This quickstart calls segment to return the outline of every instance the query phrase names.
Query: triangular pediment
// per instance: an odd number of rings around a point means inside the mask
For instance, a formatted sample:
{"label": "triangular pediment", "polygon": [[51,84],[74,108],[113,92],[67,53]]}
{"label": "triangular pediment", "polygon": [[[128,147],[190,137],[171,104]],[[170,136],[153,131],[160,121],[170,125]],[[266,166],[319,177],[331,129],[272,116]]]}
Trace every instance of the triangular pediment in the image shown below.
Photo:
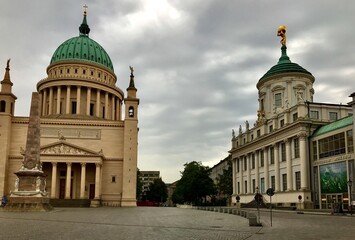
{"label": "triangular pediment", "polygon": [[83,156],[81,155],[92,156],[102,156],[102,151],[98,152],[83,148],[79,146],[65,142],[66,141],[60,141],[55,143],[47,145],[41,147],[40,152],[41,155],[78,155]]}

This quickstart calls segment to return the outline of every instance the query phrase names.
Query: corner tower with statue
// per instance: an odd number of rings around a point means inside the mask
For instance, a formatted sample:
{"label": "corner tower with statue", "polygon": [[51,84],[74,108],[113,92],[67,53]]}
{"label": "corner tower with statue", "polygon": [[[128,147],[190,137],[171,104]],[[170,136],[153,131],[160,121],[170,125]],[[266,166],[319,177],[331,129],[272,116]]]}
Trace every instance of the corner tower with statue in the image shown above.
{"label": "corner tower with statue", "polygon": [[260,192],[263,196],[264,202],[268,202],[269,198],[266,194],[268,187],[276,191],[272,201],[276,206],[302,209],[316,207],[319,198],[319,193],[314,191],[317,178],[313,173],[312,154],[316,154],[310,145],[312,135],[316,129],[339,119],[347,117],[351,111],[351,106],[337,104],[319,103],[312,101],[315,93],[313,86],[315,79],[311,73],[299,65],[291,61],[287,54],[286,37],[286,26],[280,26],[276,34],[281,37],[281,56],[276,64],[267,71],[257,82],[259,108],[252,128],[249,124],[247,120],[245,126],[240,125],[238,135],[232,129],[231,150],[233,169],[233,196],[232,200],[235,205],[246,206],[254,201],[255,193]]}
{"label": "corner tower with statue", "polygon": [[[126,95],[118,86],[118,80],[114,70],[114,66],[108,54],[103,47],[89,36],[90,30],[85,9],[82,23],[79,28],[79,35],[63,42],[54,52],[47,70],[47,77],[39,81],[37,85],[37,91],[39,98],[40,137],[38,148],[42,175],[46,179],[42,191],[46,194],[53,206],[90,206],[94,207],[102,205],[113,206],[136,206],[136,180],[138,149],[138,113],[139,99],[137,99],[133,67],[130,67],[131,71],[130,80]],[[16,97],[12,92],[12,85],[17,83],[16,79],[10,80],[10,67],[8,62],[5,71],[5,76],[1,84],[0,100],[1,104],[0,115],[0,139],[2,143],[0,147],[0,195],[10,196],[14,192],[19,180],[15,173],[22,169],[26,153],[26,140],[29,133],[29,117],[23,117],[15,116]]]}

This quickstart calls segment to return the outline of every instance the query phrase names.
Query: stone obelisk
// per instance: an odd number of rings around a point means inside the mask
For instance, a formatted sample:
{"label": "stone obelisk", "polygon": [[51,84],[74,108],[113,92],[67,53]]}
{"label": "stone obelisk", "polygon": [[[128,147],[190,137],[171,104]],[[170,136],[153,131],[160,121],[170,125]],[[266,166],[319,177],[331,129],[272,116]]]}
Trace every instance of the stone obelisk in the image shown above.
{"label": "stone obelisk", "polygon": [[15,184],[15,189],[11,193],[8,203],[5,208],[10,211],[47,211],[53,209],[49,203],[49,199],[46,190],[46,176],[42,170],[42,165],[40,161],[40,98],[38,92],[33,92],[32,97],[29,121],[26,146],[24,157],[21,168],[18,172],[15,172],[16,177]]}

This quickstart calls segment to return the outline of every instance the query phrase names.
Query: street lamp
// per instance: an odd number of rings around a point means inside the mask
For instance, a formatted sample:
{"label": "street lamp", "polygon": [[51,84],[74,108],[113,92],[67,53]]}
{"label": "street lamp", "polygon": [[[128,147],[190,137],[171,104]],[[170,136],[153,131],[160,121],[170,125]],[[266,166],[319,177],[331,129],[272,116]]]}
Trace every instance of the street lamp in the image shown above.
{"label": "street lamp", "polygon": [[352,183],[353,183],[350,177],[347,183],[349,188],[350,197],[349,195],[349,199],[350,213],[352,216]]}

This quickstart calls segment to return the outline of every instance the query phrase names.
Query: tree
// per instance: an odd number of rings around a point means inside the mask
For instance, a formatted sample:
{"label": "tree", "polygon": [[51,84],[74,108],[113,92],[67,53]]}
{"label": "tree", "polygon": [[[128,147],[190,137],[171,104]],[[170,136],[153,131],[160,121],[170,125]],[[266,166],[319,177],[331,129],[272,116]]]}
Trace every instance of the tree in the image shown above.
{"label": "tree", "polygon": [[157,202],[165,202],[167,199],[168,194],[167,193],[167,189],[166,185],[162,180],[161,178],[157,178],[159,179],[155,179],[153,183],[149,186],[149,191],[148,191],[146,196],[147,198],[147,200]]}
{"label": "tree", "polygon": [[137,179],[136,183],[137,181],[136,188],[136,199],[141,199],[142,190],[143,184],[141,180],[141,174],[139,169],[137,167]]}
{"label": "tree", "polygon": [[217,180],[217,184],[216,185],[217,187],[218,197],[224,196],[222,197],[225,198],[232,195],[233,193],[233,187],[232,170],[232,166],[231,155],[228,156],[228,157],[223,160],[228,162],[228,168],[223,170],[223,173],[218,176]]}
{"label": "tree", "polygon": [[173,196],[173,201],[176,203],[186,202],[190,202],[194,204],[198,204],[209,195],[214,195],[216,191],[215,192],[215,187],[212,179],[209,177],[210,171],[209,167],[205,167],[199,162],[194,161],[189,163],[184,164],[184,170],[181,174],[183,175],[177,184],[176,189]]}

